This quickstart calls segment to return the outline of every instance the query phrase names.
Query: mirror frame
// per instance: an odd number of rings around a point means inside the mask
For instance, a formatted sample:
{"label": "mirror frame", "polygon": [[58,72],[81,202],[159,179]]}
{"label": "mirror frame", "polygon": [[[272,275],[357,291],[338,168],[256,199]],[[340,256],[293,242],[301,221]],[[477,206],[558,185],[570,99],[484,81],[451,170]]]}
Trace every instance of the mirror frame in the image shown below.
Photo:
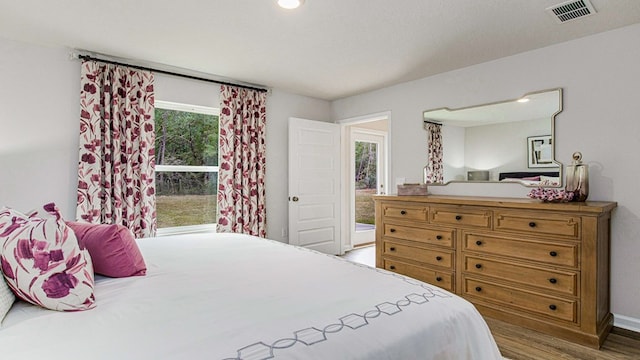
{"label": "mirror frame", "polygon": [[[428,186],[445,186],[451,183],[483,183],[506,184],[519,184],[526,187],[535,188],[541,187],[548,188],[560,188],[564,186],[563,164],[556,160],[556,145],[557,139],[555,131],[555,126],[556,116],[563,111],[563,92],[562,88],[551,88],[551,89],[529,92],[519,97],[506,100],[469,106],[457,108],[441,107],[423,111],[422,116],[423,122],[427,121],[425,118],[425,114],[429,112],[443,110],[452,111],[465,110],[482,107],[507,103],[514,102],[532,95],[557,91],[558,93],[558,110],[550,115],[551,129],[550,135],[552,139],[552,163],[557,165],[558,169],[558,174],[559,180],[558,185],[546,185],[528,184],[522,181],[510,181],[508,182],[492,180],[480,180],[476,181],[472,180],[451,180],[440,183],[429,183]],[[543,171],[538,171],[542,173]]]}

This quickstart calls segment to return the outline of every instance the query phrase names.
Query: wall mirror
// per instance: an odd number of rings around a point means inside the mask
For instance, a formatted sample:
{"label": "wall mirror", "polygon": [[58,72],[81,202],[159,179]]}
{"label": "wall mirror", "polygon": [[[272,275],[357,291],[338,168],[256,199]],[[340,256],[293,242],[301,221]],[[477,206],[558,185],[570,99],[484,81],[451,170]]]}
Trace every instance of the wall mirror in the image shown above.
{"label": "wall mirror", "polygon": [[423,111],[423,121],[441,124],[444,179],[441,186],[452,182],[515,182],[532,187],[562,187],[562,164],[555,160],[555,116],[562,111],[562,88],[527,93],[518,98],[492,103],[455,109],[441,108]]}

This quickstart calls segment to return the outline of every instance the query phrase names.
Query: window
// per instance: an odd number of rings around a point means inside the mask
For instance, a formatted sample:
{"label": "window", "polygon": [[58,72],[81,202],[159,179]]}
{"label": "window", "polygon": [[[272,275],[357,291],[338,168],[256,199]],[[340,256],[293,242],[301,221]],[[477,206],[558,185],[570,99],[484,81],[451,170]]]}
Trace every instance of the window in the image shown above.
{"label": "window", "polygon": [[155,117],[156,139],[155,143],[156,171],[155,175],[157,200],[156,210],[158,234],[206,231],[214,230],[217,222],[217,201],[218,157],[218,121],[219,109],[215,108],[157,101],[155,101]]}

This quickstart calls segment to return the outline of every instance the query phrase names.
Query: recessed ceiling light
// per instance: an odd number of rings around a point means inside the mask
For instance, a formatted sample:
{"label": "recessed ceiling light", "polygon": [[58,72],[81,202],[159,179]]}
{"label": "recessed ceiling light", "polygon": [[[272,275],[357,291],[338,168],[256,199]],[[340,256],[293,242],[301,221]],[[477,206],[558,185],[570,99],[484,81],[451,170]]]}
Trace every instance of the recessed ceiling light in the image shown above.
{"label": "recessed ceiling light", "polygon": [[303,4],[305,0],[278,0],[277,2],[279,6],[285,9],[293,9],[297,8]]}
{"label": "recessed ceiling light", "polygon": [[530,101],[530,99],[528,98],[520,98],[522,99],[518,99],[517,102],[521,103],[525,103]]}

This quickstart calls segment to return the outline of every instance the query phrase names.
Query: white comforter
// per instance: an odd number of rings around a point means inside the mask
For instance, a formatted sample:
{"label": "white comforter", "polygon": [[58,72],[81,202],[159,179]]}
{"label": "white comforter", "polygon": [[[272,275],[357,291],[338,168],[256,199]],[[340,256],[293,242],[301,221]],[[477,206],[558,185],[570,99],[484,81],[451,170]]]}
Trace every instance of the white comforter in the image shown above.
{"label": "white comforter", "polygon": [[356,264],[334,257],[272,241],[241,235],[209,234],[164,237],[143,239],[138,242],[148,267],[148,276],[120,279],[98,278],[96,288],[97,308],[85,312],[65,313],[46,310],[21,302],[15,304],[0,327],[0,359],[103,359],[107,360],[146,359],[443,359],[502,359],[487,325],[473,306],[463,299],[437,287],[388,272]]}

